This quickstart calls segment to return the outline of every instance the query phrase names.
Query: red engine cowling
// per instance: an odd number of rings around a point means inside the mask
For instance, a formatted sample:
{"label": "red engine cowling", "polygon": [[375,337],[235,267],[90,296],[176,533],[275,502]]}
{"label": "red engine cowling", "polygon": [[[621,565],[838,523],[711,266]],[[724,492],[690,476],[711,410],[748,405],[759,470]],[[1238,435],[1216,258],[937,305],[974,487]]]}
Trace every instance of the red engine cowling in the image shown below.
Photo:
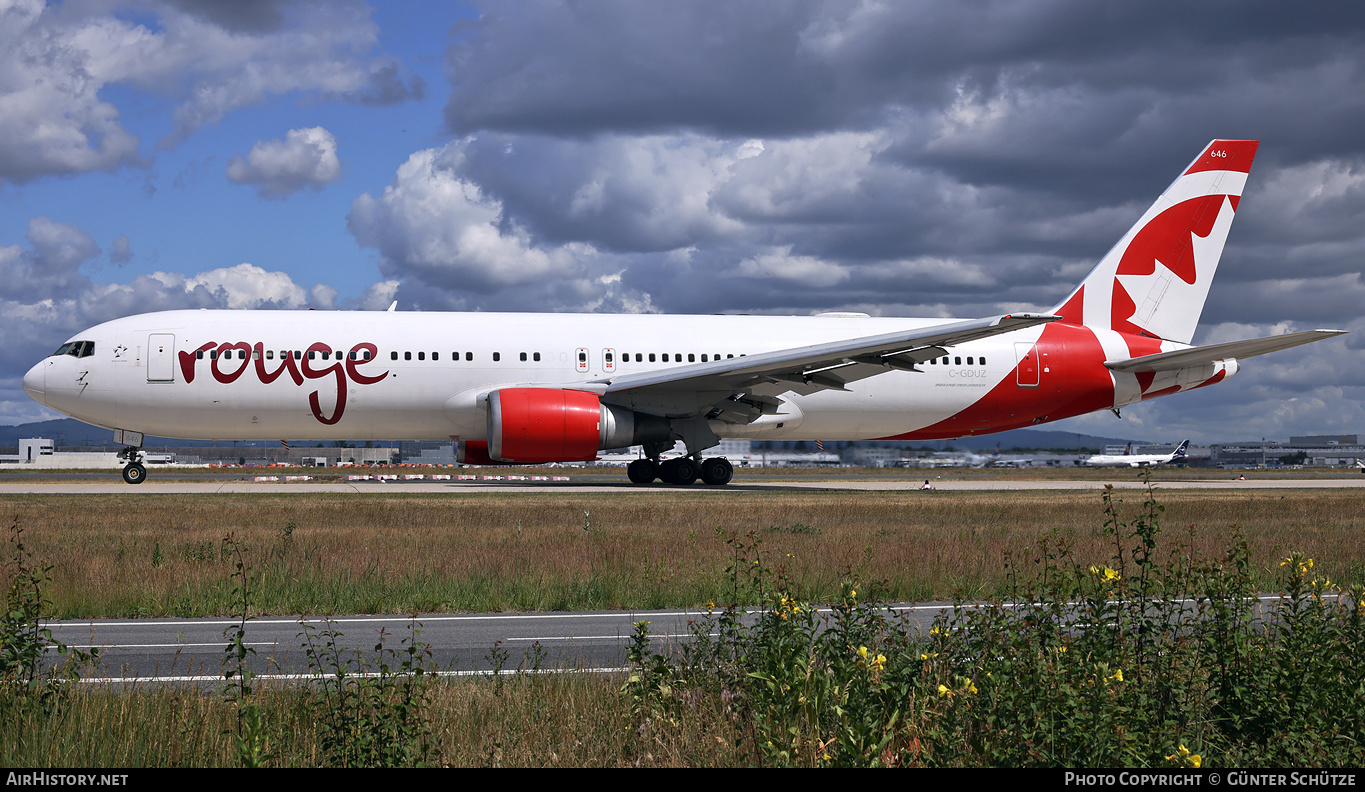
{"label": "red engine cowling", "polygon": [[504,465],[508,463],[490,457],[488,453],[488,444],[484,441],[462,441],[456,443],[456,461],[461,464],[475,466],[489,466]]}
{"label": "red engine cowling", "polygon": [[582,391],[545,388],[505,388],[490,392],[488,399],[488,455],[494,460],[519,464],[592,460],[596,458],[601,434],[601,406],[597,394]]}

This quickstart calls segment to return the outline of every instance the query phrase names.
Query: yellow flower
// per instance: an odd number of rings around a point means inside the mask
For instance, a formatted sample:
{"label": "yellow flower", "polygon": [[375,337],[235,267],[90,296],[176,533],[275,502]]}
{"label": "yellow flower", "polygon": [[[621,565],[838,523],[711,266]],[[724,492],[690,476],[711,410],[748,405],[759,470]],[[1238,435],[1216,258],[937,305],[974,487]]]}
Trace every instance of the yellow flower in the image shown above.
{"label": "yellow flower", "polygon": [[1179,746],[1177,753],[1165,757],[1166,760],[1179,763],[1182,767],[1200,768],[1202,764],[1202,757],[1198,754],[1192,754],[1183,744]]}
{"label": "yellow flower", "polygon": [[864,659],[866,659],[868,652],[867,646],[861,646],[857,651],[858,656]]}
{"label": "yellow flower", "polygon": [[1119,682],[1123,682],[1123,675],[1121,669],[1117,669],[1112,677],[1115,681]]}
{"label": "yellow flower", "polygon": [[1121,579],[1119,573],[1115,570],[1107,566],[1101,567],[1093,565],[1089,568],[1091,574],[1101,578],[1102,582],[1110,583]]}
{"label": "yellow flower", "polygon": [[938,692],[941,697],[952,697],[952,691],[941,683],[938,687]]}

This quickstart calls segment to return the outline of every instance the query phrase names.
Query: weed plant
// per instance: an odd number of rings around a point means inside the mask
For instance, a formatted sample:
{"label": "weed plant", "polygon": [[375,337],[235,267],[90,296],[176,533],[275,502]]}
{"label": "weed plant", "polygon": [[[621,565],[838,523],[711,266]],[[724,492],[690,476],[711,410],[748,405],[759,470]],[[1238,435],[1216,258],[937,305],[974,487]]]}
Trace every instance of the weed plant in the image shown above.
{"label": "weed plant", "polygon": [[429,647],[419,642],[420,625],[414,616],[400,651],[388,645],[390,636],[381,629],[372,657],[340,647],[339,640],[343,636],[329,619],[321,630],[304,623],[301,636],[311,671],[321,687],[309,694],[323,765],[337,767],[414,767],[429,764],[434,754],[429,717],[432,669]]}
{"label": "weed plant", "polygon": [[839,599],[823,614],[804,599],[781,563],[770,565],[756,535],[730,536],[732,601],[763,603],[752,622],[737,605],[722,607],[694,624],[695,640],[679,659],[650,652],[646,625],[637,625],[625,696],[638,728],[668,728],[694,691],[725,701],[735,725],[735,746],[751,763],[770,766],[1058,766],[1062,767],[1359,766],[1365,759],[1365,676],[1356,661],[1365,645],[1365,602],[1357,601],[1365,576],[1355,568],[1344,586],[1314,572],[1314,560],[1293,552],[1279,563],[1279,596],[1256,597],[1245,542],[1237,538],[1219,558],[1202,558],[1185,544],[1163,542],[1159,505],[1150,486],[1141,508],[1127,518],[1112,491],[1105,491],[1103,532],[1112,547],[1106,558],[1081,558],[1068,537],[1054,530],[1006,561],[1007,597],[988,602],[957,601],[923,634],[877,601],[878,585],[861,583],[859,569],[849,568]]}
{"label": "weed plant", "polygon": [[[5,570],[6,596],[4,611],[0,615],[0,721],[6,721],[34,708],[47,712],[55,708],[71,683],[79,678],[81,668],[98,662],[98,650],[73,650],[54,637],[40,621],[51,606],[44,589],[51,581],[51,567],[35,567],[31,552],[24,546],[22,529],[16,517],[8,530],[10,551]],[[54,664],[48,662],[46,656],[51,649],[62,660]]]}

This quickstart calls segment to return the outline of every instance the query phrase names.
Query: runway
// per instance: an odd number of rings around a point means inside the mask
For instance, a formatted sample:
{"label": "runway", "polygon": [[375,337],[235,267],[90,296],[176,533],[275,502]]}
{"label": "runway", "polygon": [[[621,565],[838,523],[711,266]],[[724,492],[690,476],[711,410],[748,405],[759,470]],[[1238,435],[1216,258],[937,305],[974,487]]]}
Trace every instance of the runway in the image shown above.
{"label": "runway", "polygon": [[[150,495],[167,494],[313,494],[346,493],[368,494],[551,493],[676,493],[682,491],[726,493],[801,491],[914,491],[922,489],[925,479],[884,479],[868,477],[797,479],[771,477],[737,480],[724,487],[691,486],[681,487],[657,483],[644,486],[597,477],[564,481],[436,481],[414,480],[380,481],[277,481],[223,480],[200,482],[146,480],[144,484],[128,485],[106,476],[88,476],[76,481],[32,482],[0,482],[0,494]],[[930,479],[934,492],[979,491],[1103,490],[1106,486],[1128,490],[1144,489],[1147,485],[1134,477],[1081,480],[1018,479],[1017,478]],[[1237,490],[1254,489],[1365,489],[1365,475],[1355,477],[1253,478],[1240,481],[1234,477],[1153,480],[1157,489]]]}

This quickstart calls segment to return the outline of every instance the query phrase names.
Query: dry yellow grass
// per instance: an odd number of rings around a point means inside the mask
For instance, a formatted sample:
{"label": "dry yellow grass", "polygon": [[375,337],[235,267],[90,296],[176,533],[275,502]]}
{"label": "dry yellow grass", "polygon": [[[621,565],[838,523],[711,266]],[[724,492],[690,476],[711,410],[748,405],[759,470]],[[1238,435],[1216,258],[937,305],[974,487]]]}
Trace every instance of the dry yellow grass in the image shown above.
{"label": "dry yellow grass", "polygon": [[[664,607],[722,601],[730,551],[721,534],[757,532],[768,566],[783,566],[812,600],[833,596],[843,574],[888,582],[887,598],[916,600],[988,595],[999,589],[1005,552],[1022,549],[1053,528],[1076,541],[1078,559],[1104,560],[1112,551],[1097,494],[1078,492],[836,492],[760,493],[737,490],[666,493],[401,495],[192,495],[90,497],[57,495],[0,495],[6,516],[24,528],[26,544],[40,563],[55,565],[49,595],[63,617],[226,614],[229,564],[221,555],[221,538],[230,533],[248,547],[248,558],[257,574],[257,608],[265,613]],[[1234,532],[1247,536],[1256,566],[1268,574],[1291,549],[1316,557],[1336,580],[1365,558],[1361,526],[1365,494],[1351,490],[1285,490],[1227,493],[1182,490],[1159,492],[1167,540],[1180,540],[1205,557],[1220,558]],[[1145,494],[1127,491],[1119,496],[1135,511]]]}

